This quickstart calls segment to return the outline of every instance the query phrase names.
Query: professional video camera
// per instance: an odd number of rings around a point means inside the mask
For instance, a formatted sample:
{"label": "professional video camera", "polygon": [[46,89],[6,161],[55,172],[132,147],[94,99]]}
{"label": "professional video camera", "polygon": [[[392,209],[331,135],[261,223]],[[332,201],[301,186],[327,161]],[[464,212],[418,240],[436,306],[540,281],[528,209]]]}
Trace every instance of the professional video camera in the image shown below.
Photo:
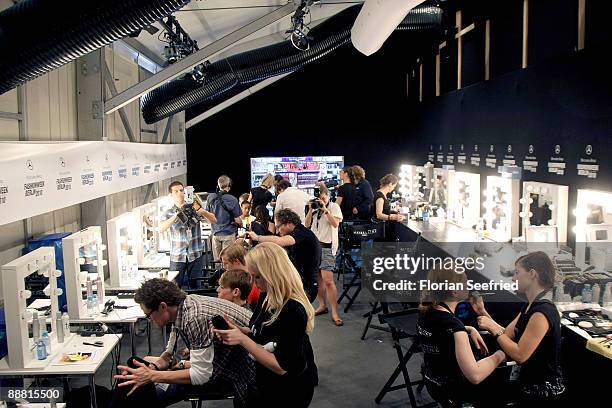
{"label": "professional video camera", "polygon": [[330,192],[330,199],[331,201],[335,201],[336,191],[336,187],[338,187],[340,183],[339,183],[338,179],[334,178],[325,178],[318,180],[317,185],[315,185],[314,192],[314,196],[318,198],[320,194],[320,190],[318,186],[322,182],[327,188]]}
{"label": "professional video camera", "polygon": [[198,208],[202,208],[203,205],[200,199],[194,192],[194,186],[188,186],[184,188],[185,194],[185,203],[183,207],[178,210],[177,216],[179,220],[183,225],[188,226],[196,226],[198,222],[204,221],[204,218],[198,213],[194,207],[194,203],[198,204]]}

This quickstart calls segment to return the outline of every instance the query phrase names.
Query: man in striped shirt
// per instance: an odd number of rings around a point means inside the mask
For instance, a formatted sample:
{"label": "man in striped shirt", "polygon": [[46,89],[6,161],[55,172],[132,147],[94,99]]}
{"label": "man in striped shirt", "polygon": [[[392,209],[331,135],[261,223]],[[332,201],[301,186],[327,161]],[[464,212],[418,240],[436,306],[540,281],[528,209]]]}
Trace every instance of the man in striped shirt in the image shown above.
{"label": "man in striped shirt", "polygon": [[[228,388],[232,389],[237,403],[246,403],[247,395],[254,385],[255,375],[254,362],[243,348],[227,346],[214,338],[211,320],[214,315],[227,316],[239,326],[248,326],[251,315],[251,311],[223,299],[194,295],[187,295],[175,283],[162,279],[147,280],[136,292],[134,299],[140,306],[147,317],[161,328],[173,322],[173,328],[166,350],[158,357],[145,357],[150,365],[135,363],[138,367],[134,369],[124,366],[117,366],[122,373],[114,377],[121,380],[118,389],[129,390],[127,397],[121,392],[114,396],[115,407],[131,405],[135,403],[156,401],[157,406],[167,406],[180,401],[190,394],[206,394],[207,390],[215,391]],[[184,359],[178,353],[183,350],[189,350],[189,360]]]}

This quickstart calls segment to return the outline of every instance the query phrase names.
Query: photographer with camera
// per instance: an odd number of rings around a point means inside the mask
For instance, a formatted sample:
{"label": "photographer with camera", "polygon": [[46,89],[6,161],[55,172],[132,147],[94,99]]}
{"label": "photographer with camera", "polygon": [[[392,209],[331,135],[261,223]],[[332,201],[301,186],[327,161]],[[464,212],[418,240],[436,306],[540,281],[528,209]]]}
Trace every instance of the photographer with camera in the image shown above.
{"label": "photographer with camera", "polygon": [[221,175],[218,179],[217,193],[210,194],[207,199],[208,207],[215,215],[217,219],[216,223],[212,224],[212,234],[213,232],[212,242],[213,256],[215,261],[219,261],[221,251],[235,242],[238,229],[242,224],[241,211],[238,199],[229,193],[231,186],[231,179],[225,175]]}
{"label": "photographer with camera", "polygon": [[200,216],[214,224],[218,221],[214,214],[205,210],[196,200],[191,204],[185,203],[185,187],[180,181],[174,181],[169,186],[169,192],[174,202],[174,206],[165,213],[165,221],[160,222],[160,233],[170,229],[171,242],[170,261],[170,270],[179,272],[177,283],[181,286],[188,284],[188,278],[201,276],[202,271],[202,254],[203,246],[201,236],[200,220],[196,216]]}
{"label": "photographer with camera", "polygon": [[246,236],[254,241],[263,242],[272,242],[287,249],[290,258],[295,267],[298,271],[302,279],[304,288],[311,302],[315,300],[318,292],[318,280],[321,261],[321,247],[318,239],[313,232],[302,224],[299,216],[293,211],[289,209],[284,209],[276,212],[275,218],[280,236],[261,236],[252,231],[247,231]]}
{"label": "photographer with camera", "polygon": [[338,204],[330,201],[330,192],[324,183],[319,183],[315,189],[315,197],[318,193],[318,198],[310,201],[309,210],[306,216],[306,221],[305,225],[310,228],[318,239],[322,249],[320,272],[318,280],[318,292],[317,296],[319,305],[315,312],[316,316],[329,312],[324,301],[326,296],[331,308],[331,316],[333,321],[336,326],[342,326],[343,322],[338,313],[337,300],[338,297],[337,290],[333,277],[333,272],[335,265],[335,258],[338,248],[338,227],[343,218],[343,214]]}

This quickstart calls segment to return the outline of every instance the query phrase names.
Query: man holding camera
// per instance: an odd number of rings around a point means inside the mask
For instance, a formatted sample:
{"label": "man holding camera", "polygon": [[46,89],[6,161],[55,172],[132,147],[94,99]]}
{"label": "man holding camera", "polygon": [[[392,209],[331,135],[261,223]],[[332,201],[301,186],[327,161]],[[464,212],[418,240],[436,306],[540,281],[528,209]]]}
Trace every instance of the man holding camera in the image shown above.
{"label": "man holding camera", "polygon": [[207,211],[196,201],[192,204],[186,204],[184,186],[180,181],[173,181],[169,187],[169,192],[174,202],[174,206],[165,213],[165,221],[160,221],[160,234],[170,229],[171,244],[170,259],[170,270],[179,272],[177,279],[178,286],[188,285],[188,279],[192,277],[199,277],[202,271],[202,246],[200,222],[198,217],[202,217],[212,223],[218,222],[215,215]]}

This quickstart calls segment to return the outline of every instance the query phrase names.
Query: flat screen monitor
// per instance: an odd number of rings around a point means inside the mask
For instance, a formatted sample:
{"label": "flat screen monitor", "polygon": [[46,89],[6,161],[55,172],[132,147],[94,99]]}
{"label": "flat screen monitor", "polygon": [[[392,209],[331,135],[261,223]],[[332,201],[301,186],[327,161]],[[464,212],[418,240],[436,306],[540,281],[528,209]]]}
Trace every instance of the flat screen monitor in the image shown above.
{"label": "flat screen monitor", "polygon": [[259,186],[266,174],[280,175],[289,181],[294,186],[311,193],[317,181],[322,180],[330,180],[334,179],[339,180],[341,170],[344,166],[344,156],[290,156],[285,157],[269,157],[251,158],[251,187]]}

